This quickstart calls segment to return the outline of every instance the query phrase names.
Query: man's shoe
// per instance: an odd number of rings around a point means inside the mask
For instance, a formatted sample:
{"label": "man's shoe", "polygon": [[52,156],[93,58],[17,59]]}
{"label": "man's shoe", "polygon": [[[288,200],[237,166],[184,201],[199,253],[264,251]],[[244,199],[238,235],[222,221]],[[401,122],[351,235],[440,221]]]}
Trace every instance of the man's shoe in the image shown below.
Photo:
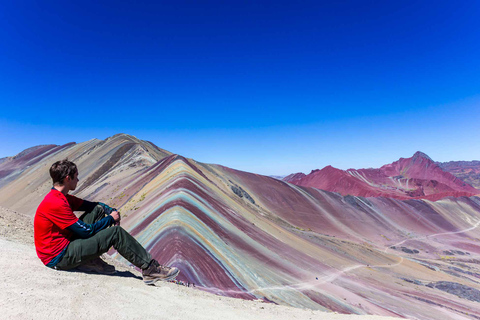
{"label": "man's shoe", "polygon": [[79,271],[84,272],[91,272],[103,274],[115,274],[116,272],[115,267],[105,262],[99,257],[89,261],[84,264],[79,265],[76,269]]}
{"label": "man's shoe", "polygon": [[154,283],[160,280],[167,281],[172,280],[176,278],[180,272],[178,268],[174,267],[169,267],[161,265],[155,260],[153,259],[150,263],[147,269],[142,270],[143,279],[144,283],[149,285]]}

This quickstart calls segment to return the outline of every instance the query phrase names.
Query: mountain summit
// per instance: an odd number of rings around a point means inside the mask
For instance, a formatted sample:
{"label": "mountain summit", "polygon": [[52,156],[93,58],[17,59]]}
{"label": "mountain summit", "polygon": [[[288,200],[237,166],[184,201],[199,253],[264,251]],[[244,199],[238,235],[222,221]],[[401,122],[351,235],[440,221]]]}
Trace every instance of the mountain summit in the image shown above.
{"label": "mountain summit", "polygon": [[420,151],[418,151],[413,155],[412,160],[413,161],[414,161],[420,158],[420,159],[423,158],[429,160],[433,162],[433,161],[429,156],[424,153]]}

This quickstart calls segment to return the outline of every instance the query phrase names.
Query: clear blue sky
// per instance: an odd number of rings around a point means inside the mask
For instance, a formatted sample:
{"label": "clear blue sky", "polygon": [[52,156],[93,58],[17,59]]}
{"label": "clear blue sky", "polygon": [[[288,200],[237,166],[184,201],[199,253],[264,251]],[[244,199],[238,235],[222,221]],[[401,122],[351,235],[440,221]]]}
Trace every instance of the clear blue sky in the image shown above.
{"label": "clear blue sky", "polygon": [[362,1],[112,1],[13,1],[0,3],[0,157],[14,155],[24,149],[39,144],[61,144],[72,141],[80,142],[94,138],[103,139],[121,131],[154,142],[160,147],[204,162],[217,163],[242,170],[265,174],[284,174],[315,169],[330,165],[340,168],[378,167],[421,150],[437,161],[480,159],[480,1]]}

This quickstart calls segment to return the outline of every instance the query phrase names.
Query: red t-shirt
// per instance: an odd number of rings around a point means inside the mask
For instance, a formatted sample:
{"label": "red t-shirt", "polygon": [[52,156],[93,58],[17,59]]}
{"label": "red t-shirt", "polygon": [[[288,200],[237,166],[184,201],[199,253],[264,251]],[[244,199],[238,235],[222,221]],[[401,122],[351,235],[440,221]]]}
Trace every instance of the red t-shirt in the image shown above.
{"label": "red t-shirt", "polygon": [[83,202],[83,200],[71,195],[64,196],[64,194],[53,188],[45,197],[37,209],[34,220],[34,237],[37,254],[41,261],[46,265],[64,249],[69,244],[72,232],[66,229],[68,227],[77,222],[78,219],[73,212],[79,209]]}

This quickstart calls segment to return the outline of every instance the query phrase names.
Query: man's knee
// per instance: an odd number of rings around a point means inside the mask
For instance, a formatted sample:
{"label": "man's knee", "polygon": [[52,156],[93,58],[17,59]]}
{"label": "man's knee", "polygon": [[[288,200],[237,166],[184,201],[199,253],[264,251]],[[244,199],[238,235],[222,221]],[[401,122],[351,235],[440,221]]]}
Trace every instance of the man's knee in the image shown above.
{"label": "man's knee", "polygon": [[97,204],[94,209],[96,211],[102,214],[105,214],[105,210],[103,206],[99,204]]}
{"label": "man's knee", "polygon": [[91,211],[85,212],[79,219],[88,224],[92,224],[100,220],[105,216],[105,212],[104,208],[100,205],[96,205]]}

